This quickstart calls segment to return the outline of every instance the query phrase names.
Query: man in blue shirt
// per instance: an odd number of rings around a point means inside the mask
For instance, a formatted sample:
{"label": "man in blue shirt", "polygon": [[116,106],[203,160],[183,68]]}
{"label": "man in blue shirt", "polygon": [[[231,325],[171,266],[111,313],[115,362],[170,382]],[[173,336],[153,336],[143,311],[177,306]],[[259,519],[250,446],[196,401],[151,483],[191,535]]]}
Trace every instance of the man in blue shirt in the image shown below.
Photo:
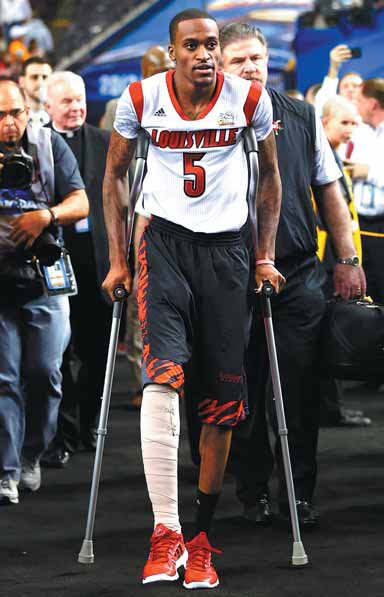
{"label": "man in blue shirt", "polygon": [[[22,90],[12,81],[0,81],[0,140],[2,151],[1,158],[15,148],[22,149],[33,158],[33,171],[30,184],[10,185],[3,166],[0,173],[0,282],[2,289],[0,305],[0,504],[18,504],[18,487],[34,491],[40,487],[41,479],[39,460],[55,433],[58,409],[61,397],[61,367],[62,356],[70,335],[68,300],[66,296],[48,296],[31,266],[26,262],[26,250],[33,249],[34,241],[48,228],[53,231],[59,226],[64,226],[83,218],[88,214],[88,202],[83,183],[74,157],[60,136],[47,129],[28,127],[29,110]],[[23,297],[19,288],[23,287]]]}

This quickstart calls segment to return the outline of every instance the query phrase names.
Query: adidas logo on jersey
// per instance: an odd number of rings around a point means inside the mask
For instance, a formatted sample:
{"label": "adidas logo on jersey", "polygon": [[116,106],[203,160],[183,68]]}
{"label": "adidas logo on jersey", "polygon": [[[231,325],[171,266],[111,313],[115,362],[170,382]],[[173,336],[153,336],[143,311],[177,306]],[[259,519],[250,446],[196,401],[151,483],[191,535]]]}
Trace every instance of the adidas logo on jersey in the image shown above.
{"label": "adidas logo on jersey", "polygon": [[154,116],[161,117],[165,117],[166,115],[166,114],[163,108],[161,108],[155,112],[154,115]]}

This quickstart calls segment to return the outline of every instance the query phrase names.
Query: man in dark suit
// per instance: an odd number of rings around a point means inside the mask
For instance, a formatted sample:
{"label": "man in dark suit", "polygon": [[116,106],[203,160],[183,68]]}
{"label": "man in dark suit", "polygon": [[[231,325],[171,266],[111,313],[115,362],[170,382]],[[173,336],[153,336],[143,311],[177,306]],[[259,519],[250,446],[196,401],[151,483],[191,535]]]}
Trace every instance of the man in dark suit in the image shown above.
{"label": "man in dark suit", "polygon": [[[54,441],[41,462],[46,466],[61,467],[66,465],[71,455],[79,447],[79,439],[87,450],[94,450],[96,446],[96,428],[101,402],[112,312],[112,305],[102,293],[101,284],[109,268],[108,249],[102,205],[102,186],[110,135],[108,131],[98,129],[86,123],[86,99],[84,82],[80,76],[68,71],[54,73],[48,83],[46,108],[51,118],[51,127],[63,136],[75,156],[89,196],[90,208],[89,217],[68,228],[65,232],[65,242],[71,256],[78,285],[78,295],[71,298],[71,317],[72,337],[71,346],[65,357],[63,367],[63,399],[59,415],[58,431]],[[77,360],[76,375],[74,375],[73,354]]]}

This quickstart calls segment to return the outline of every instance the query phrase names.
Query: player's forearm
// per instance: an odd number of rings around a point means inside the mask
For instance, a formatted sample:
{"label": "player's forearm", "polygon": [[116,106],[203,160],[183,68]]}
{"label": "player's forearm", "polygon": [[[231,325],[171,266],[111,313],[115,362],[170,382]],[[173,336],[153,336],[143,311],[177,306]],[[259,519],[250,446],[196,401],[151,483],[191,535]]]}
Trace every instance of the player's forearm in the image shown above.
{"label": "player's forearm", "polygon": [[275,137],[273,131],[264,140],[259,142],[259,184],[257,200],[258,238],[257,246],[255,248],[256,259],[263,259],[274,260],[275,254],[275,242],[280,213],[281,201],[281,184],[278,166],[277,158]]}
{"label": "player's forearm", "polygon": [[261,172],[259,184],[259,189],[257,201],[258,225],[258,245],[256,253],[256,259],[265,259],[274,260],[275,256],[275,244],[277,229],[279,221],[281,204],[281,184],[278,170],[274,168],[269,171],[263,173]]}
{"label": "player's forearm", "polygon": [[[109,251],[109,256],[111,265],[125,263],[126,259],[126,233],[124,223],[124,209],[123,204],[124,192],[126,188],[125,183],[125,178],[116,178],[111,172],[106,172],[103,185],[103,202],[104,218],[108,237]],[[128,203],[128,217],[130,217],[131,207]]]}
{"label": "player's forearm", "polygon": [[322,217],[333,242],[338,258],[346,258],[354,255],[356,251],[353,240],[351,218],[347,205],[342,196],[340,190],[339,180],[314,189],[316,200]]}
{"label": "player's forearm", "polygon": [[[124,201],[127,190],[127,176],[128,168],[133,156],[136,146],[136,139],[126,139],[114,130],[111,136],[107,159],[105,175],[103,185],[103,206],[109,246],[109,255],[111,266],[124,266],[126,262],[126,233],[124,223]],[[128,213],[129,223],[132,223],[132,207],[130,201],[128,201]]]}

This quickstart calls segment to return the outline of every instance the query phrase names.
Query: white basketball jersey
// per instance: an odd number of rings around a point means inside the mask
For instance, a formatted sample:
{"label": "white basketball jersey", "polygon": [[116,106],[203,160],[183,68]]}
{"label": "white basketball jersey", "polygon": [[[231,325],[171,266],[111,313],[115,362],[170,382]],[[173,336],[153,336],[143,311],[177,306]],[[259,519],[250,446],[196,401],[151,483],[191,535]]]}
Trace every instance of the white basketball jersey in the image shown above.
{"label": "white basketball jersey", "polygon": [[212,233],[239,230],[246,220],[248,211],[246,196],[248,181],[247,163],[243,145],[242,130],[250,124],[254,125],[258,141],[265,139],[272,130],[272,108],[269,96],[258,83],[252,83],[235,76],[219,73],[215,94],[206,108],[194,121],[183,113],[174,91],[173,82],[174,71],[169,71],[132,84],[126,89],[119,101],[114,126],[118,133],[127,138],[135,138],[140,127],[144,128],[151,137],[147,161],[147,172],[143,186],[143,204],[146,211],[196,232]]}

